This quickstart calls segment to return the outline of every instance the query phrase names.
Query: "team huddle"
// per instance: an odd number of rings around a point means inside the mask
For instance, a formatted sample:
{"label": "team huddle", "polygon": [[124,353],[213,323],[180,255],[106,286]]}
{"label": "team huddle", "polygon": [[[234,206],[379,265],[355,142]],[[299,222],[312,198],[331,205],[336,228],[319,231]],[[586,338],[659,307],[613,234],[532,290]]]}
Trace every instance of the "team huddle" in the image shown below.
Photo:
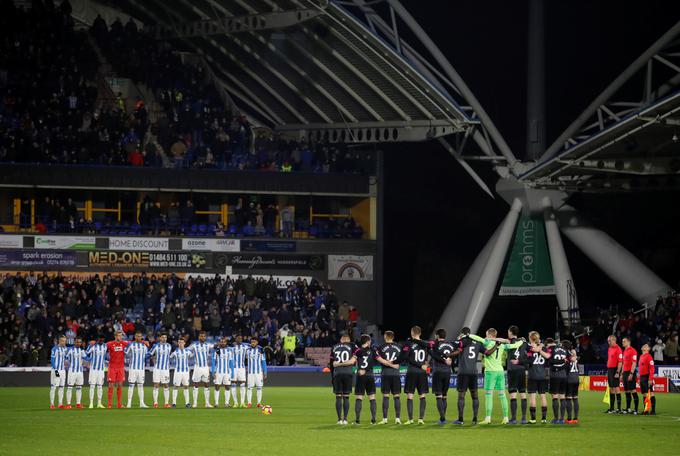
{"label": "team huddle", "polygon": [[[262,406],[263,383],[267,376],[266,358],[257,338],[251,338],[250,343],[245,343],[239,334],[231,345],[225,336],[216,344],[207,343],[205,332],[200,332],[197,340],[187,347],[184,339],[179,339],[175,350],[167,340],[167,335],[161,334],[157,342],[150,349],[148,342],[143,340],[141,331],[136,333],[134,342],[123,340],[123,332],[117,331],[113,341],[105,342],[103,338],[93,341],[84,349],[81,338],[76,338],[73,346],[67,348],[65,336],[60,336],[51,353],[51,373],[50,408],[55,409],[55,396],[58,396],[58,408],[71,409],[72,391],[76,390],[75,408],[83,408],[81,401],[85,367],[89,367],[89,408],[105,408],[102,401],[105,372],[108,371],[108,408],[112,408],[114,386],[116,390],[117,408],[124,408],[122,401],[122,387],[125,380],[125,367],[128,367],[128,390],[127,407],[131,408],[136,384],[140,408],[147,408],[144,398],[144,388],[147,362],[153,359],[152,379],[153,385],[153,408],[159,408],[159,389],[163,388],[164,408],[176,407],[179,388],[183,388],[185,408],[198,407],[199,387],[203,387],[206,408],[219,407],[221,387],[224,387],[224,405],[231,408],[230,396],[233,396],[233,407],[252,408],[252,390],[256,389],[257,408]],[[190,372],[192,368],[193,406],[189,399]],[[211,378],[214,386],[214,403],[210,401],[210,388]],[[174,387],[170,401],[170,370],[174,371],[172,381]],[[66,404],[63,400],[66,385]],[[236,393],[240,391],[240,404]],[[95,389],[98,400],[95,406]]]}
{"label": "team huddle", "polygon": [[[503,424],[533,424],[537,422],[537,395],[541,402],[541,422],[547,423],[547,392],[552,398],[553,424],[578,424],[579,408],[578,392],[579,382],[578,359],[570,341],[557,342],[549,338],[542,341],[538,332],[531,331],[527,340],[519,337],[519,330],[515,325],[508,328],[508,339],[497,337],[496,329],[488,329],[484,338],[471,333],[469,328],[463,328],[456,341],[447,341],[446,330],[440,329],[435,332],[436,340],[426,341],[421,339],[421,329],[415,325],[411,330],[411,338],[402,344],[395,343],[393,331],[385,331],[383,345],[373,349],[370,336],[362,334],[357,347],[346,334],[332,349],[330,366],[333,373],[333,388],[336,399],[336,411],[339,425],[347,425],[352,385],[355,377],[355,424],[360,424],[364,396],[368,396],[370,403],[371,423],[376,424],[376,383],[374,367],[381,364],[382,419],[379,424],[387,424],[390,398],[394,398],[395,424],[401,424],[401,391],[400,368],[405,365],[406,371],[404,389],[407,399],[408,424],[414,423],[414,399],[417,393],[419,400],[418,424],[424,424],[428,390],[428,372],[432,372],[432,390],[435,395],[440,424],[446,424],[447,395],[455,361],[457,361],[458,418],[452,424],[464,425],[465,395],[469,391],[472,401],[472,423],[477,425],[479,408],[478,383],[478,358],[483,356],[485,405],[483,424],[490,424],[493,408],[493,393],[497,392],[503,412]],[[507,379],[510,402],[506,396],[506,369],[507,365]],[[521,418],[518,422],[518,397],[520,401]]]}

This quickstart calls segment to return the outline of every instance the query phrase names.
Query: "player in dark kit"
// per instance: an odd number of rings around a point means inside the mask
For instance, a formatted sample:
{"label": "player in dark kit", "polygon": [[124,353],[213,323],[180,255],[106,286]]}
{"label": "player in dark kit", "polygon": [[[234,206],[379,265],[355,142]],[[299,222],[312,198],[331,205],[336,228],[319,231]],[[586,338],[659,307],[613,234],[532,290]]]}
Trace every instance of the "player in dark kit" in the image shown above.
{"label": "player in dark kit", "polygon": [[[527,424],[526,418],[527,406],[526,388],[527,362],[528,358],[527,356],[528,344],[524,341],[519,347],[508,350],[507,365],[508,390],[510,394],[510,405],[511,415],[509,424],[517,424],[517,394],[519,393],[521,400],[521,424]],[[519,333],[519,328],[514,325],[509,327],[508,332],[509,343],[513,344],[518,341]]]}
{"label": "player in dark kit", "polygon": [[407,395],[407,410],[409,418],[405,424],[413,424],[413,402],[414,394],[417,390],[420,400],[419,417],[418,424],[424,424],[424,419],[426,407],[426,396],[429,391],[427,373],[428,366],[427,361],[427,355],[428,343],[424,341],[420,340],[421,328],[417,326],[411,327],[411,339],[404,343],[400,357],[400,361],[407,364],[407,370],[404,391]]}
{"label": "player in dark kit", "polygon": [[534,330],[529,333],[530,346],[527,354],[529,363],[527,391],[530,396],[530,418],[529,423],[533,424],[536,423],[536,394],[539,394],[541,398],[541,406],[542,422],[545,423],[547,418],[547,404],[546,395],[548,388],[548,382],[545,369],[546,360],[539,352],[534,352],[534,348],[539,346],[540,342],[540,334]]}
{"label": "player in dark kit", "polygon": [[566,403],[567,420],[565,422],[568,424],[578,424],[579,406],[578,398],[579,380],[578,360],[576,352],[569,341],[562,342],[562,346],[569,351],[569,366],[567,374]]}
{"label": "player in dark kit", "polygon": [[447,396],[452,372],[451,368],[453,352],[456,350],[450,342],[446,341],[446,331],[443,329],[437,329],[435,333],[436,340],[430,342],[429,349],[429,353],[432,360],[432,389],[436,398],[437,408],[440,415],[439,424],[441,425],[446,424]]}
{"label": "player in dark kit", "polygon": [[336,397],[336,411],[338,418],[337,424],[342,425],[347,425],[347,419],[350,403],[349,398],[352,388],[353,366],[357,360],[354,354],[356,348],[355,344],[350,342],[350,338],[347,334],[343,334],[340,339],[340,343],[332,347],[330,367],[332,371],[333,383],[333,391]]}
{"label": "player in dark kit", "polygon": [[371,424],[376,424],[376,406],[375,393],[376,389],[373,369],[376,361],[392,369],[397,369],[400,367],[383,359],[371,346],[371,336],[363,334],[360,339],[360,347],[355,350],[354,355],[357,361],[357,367],[355,391],[355,413],[356,419],[354,424],[359,425],[364,395],[368,395],[370,402]]}
{"label": "player in dark kit", "polygon": [[466,327],[461,330],[461,336],[457,342],[457,346],[453,356],[458,356],[458,372],[457,379],[458,401],[458,419],[452,424],[463,425],[464,420],[465,394],[469,389],[472,400],[473,410],[473,418],[472,423],[477,425],[477,419],[479,407],[478,388],[478,367],[477,365],[480,353],[484,351],[483,345],[467,337],[470,333],[470,329]]}
{"label": "player in dark kit", "polygon": [[[382,410],[383,420],[378,424],[387,424],[387,420],[390,394],[393,396],[395,412],[395,424],[401,424],[400,416],[401,408],[400,398],[401,390],[401,385],[400,374],[398,364],[395,369],[383,364],[381,376],[381,391],[383,395],[382,406]],[[377,349],[380,357],[392,363],[399,362],[402,347],[394,342],[394,332],[390,331],[385,331],[384,336],[385,343]]]}
{"label": "player in dark kit", "polygon": [[[564,424],[564,417],[566,410],[566,400],[565,400],[567,376],[569,353],[567,349],[563,346],[554,344],[554,340],[547,338],[545,349],[541,344],[531,349],[548,360],[550,372],[549,390],[552,396],[552,407],[554,417],[550,424]],[[569,344],[569,350],[572,345]]]}

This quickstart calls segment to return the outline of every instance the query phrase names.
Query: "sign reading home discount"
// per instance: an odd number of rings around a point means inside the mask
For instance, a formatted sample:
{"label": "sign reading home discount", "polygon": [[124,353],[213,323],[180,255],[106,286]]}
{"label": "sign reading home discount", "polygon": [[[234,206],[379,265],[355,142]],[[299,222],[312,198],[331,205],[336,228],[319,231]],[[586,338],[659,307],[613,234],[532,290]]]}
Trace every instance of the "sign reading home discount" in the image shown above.
{"label": "sign reading home discount", "polygon": [[542,216],[521,216],[517,225],[513,243],[499,295],[514,295],[518,296],[535,295],[550,295],[555,293],[554,281],[546,239],[544,221]]}

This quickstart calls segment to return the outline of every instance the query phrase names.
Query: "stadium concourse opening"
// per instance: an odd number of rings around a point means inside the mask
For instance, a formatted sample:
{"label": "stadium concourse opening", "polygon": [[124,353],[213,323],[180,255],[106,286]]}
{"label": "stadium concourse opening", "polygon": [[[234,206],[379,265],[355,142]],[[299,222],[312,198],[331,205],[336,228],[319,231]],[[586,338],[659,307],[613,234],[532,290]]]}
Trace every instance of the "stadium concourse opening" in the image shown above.
{"label": "stadium concourse opening", "polygon": [[[677,127],[680,123],[680,5],[563,4],[537,0],[508,4],[490,1],[422,8],[397,0],[180,0],[171,2],[128,0],[0,0],[0,388],[0,454],[55,453],[55,443],[75,454],[106,450],[163,454],[174,451],[290,454],[291,450],[329,454],[357,447],[364,451],[431,453],[440,450],[439,428],[455,450],[497,452],[539,435],[560,442],[553,452],[593,454],[593,442],[606,440],[645,454],[651,440],[661,451],[675,448],[680,386],[677,201]],[[609,41],[623,26],[626,30],[626,47]],[[577,72],[575,60],[589,63]]]}

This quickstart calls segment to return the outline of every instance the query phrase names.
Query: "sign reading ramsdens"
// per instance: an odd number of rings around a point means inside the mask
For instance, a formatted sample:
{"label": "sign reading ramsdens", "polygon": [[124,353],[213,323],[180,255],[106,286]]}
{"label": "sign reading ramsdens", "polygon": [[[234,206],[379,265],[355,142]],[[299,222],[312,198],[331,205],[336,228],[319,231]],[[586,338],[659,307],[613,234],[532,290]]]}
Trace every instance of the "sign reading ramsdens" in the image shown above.
{"label": "sign reading ramsdens", "polygon": [[516,229],[514,242],[511,251],[499,295],[549,295],[555,293],[554,282],[546,240],[543,216],[521,216]]}
{"label": "sign reading ramsdens", "polygon": [[93,251],[88,253],[88,262],[89,266],[93,266],[117,268],[138,268],[199,269],[205,268],[207,262],[205,254],[199,253],[169,253],[126,251]]}

